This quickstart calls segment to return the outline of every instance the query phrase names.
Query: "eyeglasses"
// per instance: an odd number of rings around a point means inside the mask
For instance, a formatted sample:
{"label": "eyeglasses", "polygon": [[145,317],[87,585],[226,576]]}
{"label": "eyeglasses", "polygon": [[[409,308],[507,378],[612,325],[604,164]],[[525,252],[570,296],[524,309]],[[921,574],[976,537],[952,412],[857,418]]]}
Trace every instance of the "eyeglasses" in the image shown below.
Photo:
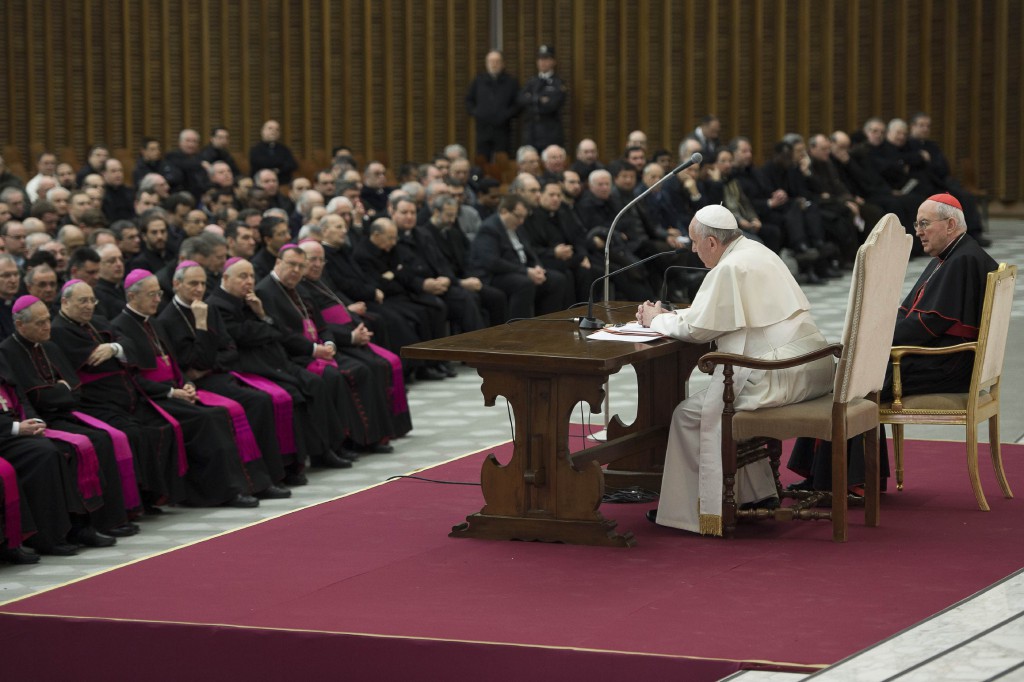
{"label": "eyeglasses", "polygon": [[81,298],[72,299],[76,304],[83,305],[94,305],[98,303],[98,299],[94,297],[79,297]]}
{"label": "eyeglasses", "polygon": [[924,231],[931,223],[941,222],[949,218],[942,218],[940,219],[922,219],[913,223],[912,226],[916,231]]}

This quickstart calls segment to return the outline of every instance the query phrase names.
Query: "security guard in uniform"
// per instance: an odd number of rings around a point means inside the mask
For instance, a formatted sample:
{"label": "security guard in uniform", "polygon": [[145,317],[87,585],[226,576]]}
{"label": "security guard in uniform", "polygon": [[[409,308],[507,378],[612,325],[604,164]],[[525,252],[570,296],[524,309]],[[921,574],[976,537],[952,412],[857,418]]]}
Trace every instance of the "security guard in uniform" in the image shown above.
{"label": "security guard in uniform", "polygon": [[549,45],[542,45],[538,48],[537,59],[538,74],[527,81],[523,90],[519,93],[518,102],[524,113],[523,134],[523,145],[532,145],[539,151],[553,144],[565,147],[565,137],[560,118],[560,111],[567,99],[567,88],[563,81],[554,73],[555,61],[554,49]]}

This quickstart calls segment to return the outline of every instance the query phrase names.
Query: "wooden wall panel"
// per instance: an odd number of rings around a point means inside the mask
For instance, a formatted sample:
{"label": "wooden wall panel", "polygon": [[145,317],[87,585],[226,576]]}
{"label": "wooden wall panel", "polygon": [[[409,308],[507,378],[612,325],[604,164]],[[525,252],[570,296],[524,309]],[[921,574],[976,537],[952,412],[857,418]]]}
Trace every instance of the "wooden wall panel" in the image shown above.
{"label": "wooden wall panel", "polygon": [[[473,149],[475,139],[462,100],[495,37],[503,45],[508,69],[523,82],[534,73],[536,46],[547,42],[557,50],[559,71],[570,87],[570,102],[564,113],[570,154],[580,137],[593,137],[606,161],[621,152],[628,131],[644,129],[652,147],[676,151],[681,140],[707,112],[721,117],[724,136],[747,135],[763,160],[781,134],[856,130],[869,115],[906,118],[918,110],[932,114],[933,134],[953,160],[967,160],[981,186],[1000,199],[1024,200],[1024,45],[1014,38],[1024,32],[1024,4],[1013,0],[901,0],[551,0],[163,0],[85,0],[61,3],[6,0],[0,10],[1,59],[0,143],[31,173],[37,151],[48,148],[79,164],[94,141],[135,151],[142,137],[150,134],[172,148],[182,127],[196,127],[205,140],[213,124],[229,127],[236,156],[246,167],[247,151],[267,117],[279,118],[285,141],[307,162],[326,163],[331,148],[345,143],[356,151],[360,162],[377,157],[393,168],[407,160],[424,161],[452,141]],[[503,35],[489,36],[492,7],[502,11]]]}

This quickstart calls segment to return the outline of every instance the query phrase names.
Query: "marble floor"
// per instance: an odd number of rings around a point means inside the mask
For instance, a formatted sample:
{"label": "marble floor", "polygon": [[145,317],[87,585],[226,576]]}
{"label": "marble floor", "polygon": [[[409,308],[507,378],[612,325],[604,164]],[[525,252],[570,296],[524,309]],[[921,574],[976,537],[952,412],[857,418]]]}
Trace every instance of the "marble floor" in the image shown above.
{"label": "marble floor", "polygon": [[[396,442],[394,454],[365,456],[351,470],[313,470],[308,486],[295,489],[291,500],[264,501],[253,510],[170,508],[164,516],[142,520],[143,532],[108,549],[85,549],[76,557],[45,557],[39,565],[25,567],[0,564],[0,604],[162,553],[280,515],[351,494],[386,481],[389,477],[406,474],[510,440],[510,418],[504,400],[491,409],[483,406],[476,373],[462,367],[458,377],[440,382],[417,382],[410,387],[409,398],[415,428],[409,436]],[[945,611],[916,627],[815,675],[835,680],[930,679],[982,680],[999,678],[998,669],[1006,674],[1000,679],[1024,679],[1024,575],[1018,573],[975,597]],[[805,288],[818,324],[830,340],[840,340],[850,281],[848,276],[825,285]],[[1012,406],[1024,382],[1024,286],[1019,281],[1010,328],[1010,346],[1004,374],[1003,403]],[[1024,265],[1024,222],[992,220],[991,235],[995,243],[988,251],[999,261]],[[635,415],[635,376],[627,369],[612,377],[610,392],[611,411],[628,423]],[[1004,407],[1000,425],[1004,442],[1024,443],[1024,410]],[[962,441],[962,427],[910,427],[906,437]],[[733,677],[745,681],[801,679],[805,676],[758,672]],[[909,265],[904,289],[910,289],[927,260],[915,259]],[[708,380],[697,371],[691,380],[691,390],[699,390]],[[600,424],[604,415],[585,415],[582,419]],[[1010,672],[1006,665],[1019,666]]]}

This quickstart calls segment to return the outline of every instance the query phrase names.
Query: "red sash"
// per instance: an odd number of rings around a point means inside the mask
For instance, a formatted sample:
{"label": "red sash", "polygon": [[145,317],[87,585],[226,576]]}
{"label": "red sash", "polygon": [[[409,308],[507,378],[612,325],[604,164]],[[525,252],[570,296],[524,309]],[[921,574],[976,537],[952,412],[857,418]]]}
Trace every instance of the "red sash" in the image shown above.
{"label": "red sash", "polygon": [[347,324],[352,322],[351,316],[345,307],[340,304],[336,304],[321,310],[325,322],[332,324]]}
{"label": "red sash", "polygon": [[123,432],[104,422],[83,412],[73,411],[72,415],[87,426],[105,431],[111,438],[120,476],[123,495],[126,509],[133,509],[142,506],[137,482],[133,459],[133,455],[127,435]]}
{"label": "red sash", "polygon": [[147,379],[156,382],[167,382],[176,383],[177,379],[172,362],[171,358],[167,356],[153,355],[156,363],[154,368],[140,371],[140,375]]}
{"label": "red sash", "polygon": [[231,417],[237,448],[242,462],[248,462],[259,459],[262,455],[242,406],[238,402],[224,396],[205,390],[196,390],[196,396],[198,402],[204,405],[222,407],[227,409]]}
{"label": "red sash", "polygon": [[21,526],[20,507],[20,499],[17,484],[16,473],[12,465],[0,457],[0,483],[2,483],[4,514],[4,533],[8,548],[14,549],[20,546],[23,539]]}
{"label": "red sash", "polygon": [[77,487],[85,500],[102,498],[102,490],[99,480],[99,467],[97,454],[94,447],[89,438],[83,435],[47,428],[43,433],[46,437],[71,444],[76,452],[77,466]]}
{"label": "red sash", "polygon": [[255,374],[231,372],[238,380],[254,388],[270,395],[273,400],[275,425],[281,455],[295,454],[297,450],[295,442],[293,415],[293,402],[291,396],[287,391],[270,380]]}

